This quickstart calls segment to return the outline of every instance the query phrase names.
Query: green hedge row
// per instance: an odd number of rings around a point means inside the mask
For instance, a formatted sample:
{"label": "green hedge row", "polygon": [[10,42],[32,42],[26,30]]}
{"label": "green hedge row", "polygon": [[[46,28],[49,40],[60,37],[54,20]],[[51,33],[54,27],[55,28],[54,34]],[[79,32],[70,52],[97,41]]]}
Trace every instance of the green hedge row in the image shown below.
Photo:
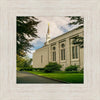
{"label": "green hedge row", "polygon": [[65,68],[65,71],[77,71],[79,66],[73,65],[70,66]]}
{"label": "green hedge row", "polygon": [[66,73],[67,72],[82,72],[83,74],[84,70],[84,69],[79,67],[78,65],[71,65],[65,68]]}
{"label": "green hedge row", "polygon": [[[60,71],[60,70],[62,66],[61,65],[56,63],[57,62],[48,62],[50,63],[43,68],[32,68],[31,66],[29,67],[22,67],[18,68],[18,71],[40,71],[48,73],[59,71]],[[84,69],[79,67],[80,66],[75,65],[71,65],[65,68],[65,72],[72,73],[77,73],[79,72],[83,73],[84,71]]]}
{"label": "green hedge row", "polygon": [[44,68],[38,68],[26,67],[18,67],[17,70],[20,71],[44,71]]}
{"label": "green hedge row", "polygon": [[21,67],[19,71],[32,71],[34,69],[31,67],[22,67],[22,69]]}
{"label": "green hedge row", "polygon": [[34,71],[44,71],[44,68],[33,68]]}

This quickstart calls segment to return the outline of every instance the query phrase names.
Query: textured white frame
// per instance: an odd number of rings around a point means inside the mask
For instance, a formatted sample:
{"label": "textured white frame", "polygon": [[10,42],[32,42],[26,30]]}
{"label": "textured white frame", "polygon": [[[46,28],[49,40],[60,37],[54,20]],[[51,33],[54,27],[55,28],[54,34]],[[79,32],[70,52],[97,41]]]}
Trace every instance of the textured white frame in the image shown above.
{"label": "textured white frame", "polygon": [[[100,44],[100,9],[99,4],[100,4],[99,0],[0,0],[0,100],[100,100],[100,71],[100,59],[99,55],[100,47],[99,42]],[[85,20],[84,27],[85,46],[84,55],[84,61],[85,71],[84,80],[84,84],[16,84],[16,16],[84,16]]]}

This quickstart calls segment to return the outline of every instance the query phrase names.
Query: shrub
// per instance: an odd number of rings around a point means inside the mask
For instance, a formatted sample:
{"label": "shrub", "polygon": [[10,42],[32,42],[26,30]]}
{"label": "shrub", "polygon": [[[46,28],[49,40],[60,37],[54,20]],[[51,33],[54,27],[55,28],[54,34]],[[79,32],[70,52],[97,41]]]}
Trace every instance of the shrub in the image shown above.
{"label": "shrub", "polygon": [[44,71],[44,68],[33,68],[34,71]]}
{"label": "shrub", "polygon": [[81,68],[80,72],[83,73],[84,72],[84,68]]}
{"label": "shrub", "polygon": [[24,67],[19,69],[21,70],[19,71],[32,71],[34,69],[31,67]]}
{"label": "shrub", "polygon": [[17,62],[17,67],[22,67],[20,68],[27,67],[31,67],[32,65],[31,66],[32,61],[33,60],[27,57],[22,57],[18,55],[17,56],[17,60],[16,64]]}
{"label": "shrub", "polygon": [[79,67],[80,66],[75,65],[71,65],[71,66],[65,68],[65,71],[77,71]]}
{"label": "shrub", "polygon": [[49,64],[45,66],[44,71],[45,72],[49,73],[52,72],[56,71],[60,71],[60,69],[62,66],[61,65],[56,63],[57,62],[49,62]]}
{"label": "shrub", "polygon": [[21,68],[19,67],[17,67],[17,71],[20,71]]}
{"label": "shrub", "polygon": [[78,71],[66,71],[64,72],[71,73],[81,73]]}

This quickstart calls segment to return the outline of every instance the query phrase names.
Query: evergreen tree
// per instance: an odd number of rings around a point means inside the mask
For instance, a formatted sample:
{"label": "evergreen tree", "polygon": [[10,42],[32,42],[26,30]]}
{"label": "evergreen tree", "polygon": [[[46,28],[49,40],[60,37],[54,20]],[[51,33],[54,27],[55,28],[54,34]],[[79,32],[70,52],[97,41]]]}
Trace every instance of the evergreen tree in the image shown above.
{"label": "evergreen tree", "polygon": [[16,19],[17,23],[16,21],[17,27],[17,39],[16,43],[17,47],[17,55],[21,56],[25,56],[28,51],[29,53],[30,48],[33,46],[30,42],[35,38],[38,37],[36,33],[37,33],[37,31],[36,27],[39,22],[37,18],[33,17],[29,17],[28,16],[26,17],[25,17],[21,16],[23,17],[18,16]]}
{"label": "evergreen tree", "polygon": [[69,25],[78,25],[76,24],[80,25],[83,25],[84,23],[84,18],[80,16],[69,16],[69,17],[72,22],[69,23]]}
{"label": "evergreen tree", "polygon": [[[80,16],[69,16],[69,17],[71,21],[69,24],[70,25],[84,25],[84,18]],[[84,38],[85,37],[77,36],[73,38],[73,44],[78,44],[80,48],[83,48],[84,46]]]}
{"label": "evergreen tree", "polygon": [[22,67],[22,68],[26,67],[30,67],[32,62],[32,59],[28,57],[24,57],[17,55],[17,60],[16,64],[17,62],[17,67]]}

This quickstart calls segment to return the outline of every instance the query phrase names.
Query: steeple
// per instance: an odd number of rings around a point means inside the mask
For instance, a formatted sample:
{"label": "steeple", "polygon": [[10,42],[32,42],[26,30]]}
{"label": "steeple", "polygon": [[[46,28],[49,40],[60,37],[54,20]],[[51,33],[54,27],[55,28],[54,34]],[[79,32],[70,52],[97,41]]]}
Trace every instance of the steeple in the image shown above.
{"label": "steeple", "polygon": [[46,43],[48,46],[50,38],[50,33],[49,24],[48,22],[48,27],[46,37]]}
{"label": "steeple", "polygon": [[49,34],[50,33],[49,26],[49,22],[48,24],[48,28],[47,33]]}

